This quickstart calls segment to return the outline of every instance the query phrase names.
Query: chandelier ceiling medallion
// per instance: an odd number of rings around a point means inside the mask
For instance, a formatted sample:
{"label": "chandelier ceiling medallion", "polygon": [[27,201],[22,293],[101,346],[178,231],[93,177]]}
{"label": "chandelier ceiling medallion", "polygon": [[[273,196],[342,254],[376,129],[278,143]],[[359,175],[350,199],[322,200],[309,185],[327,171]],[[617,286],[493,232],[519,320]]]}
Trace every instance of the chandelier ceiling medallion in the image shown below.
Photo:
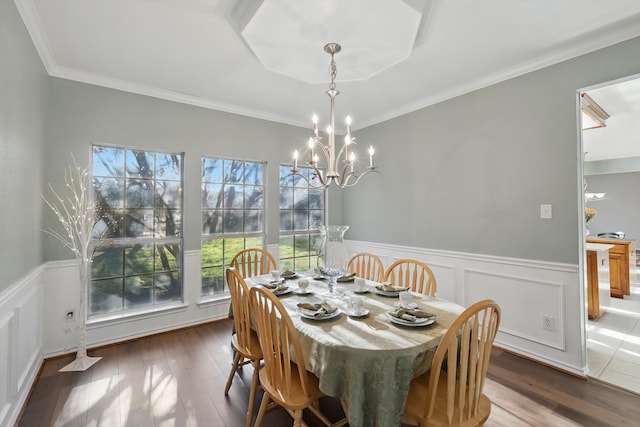
{"label": "chandelier ceiling medallion", "polygon": [[[329,69],[331,80],[329,88],[326,92],[330,99],[330,123],[326,128],[327,138],[326,146],[318,130],[318,117],[314,113],[313,120],[313,133],[307,143],[308,159],[305,163],[312,169],[312,177],[307,177],[298,167],[300,152],[296,149],[293,154],[293,167],[290,172],[305,179],[311,187],[327,189],[332,183],[341,188],[348,188],[356,185],[362,177],[370,172],[377,172],[374,163],[374,149],[371,145],[368,150],[369,158],[368,167],[361,173],[355,170],[356,157],[355,146],[355,138],[351,133],[351,116],[346,116],[346,133],[341,149],[336,153],[335,134],[335,98],[340,93],[336,88],[335,80],[337,75],[337,69],[334,59],[334,55],[342,50],[339,43],[329,43],[324,46],[324,51],[331,55],[331,63]],[[323,163],[321,165],[319,152],[322,156]]]}

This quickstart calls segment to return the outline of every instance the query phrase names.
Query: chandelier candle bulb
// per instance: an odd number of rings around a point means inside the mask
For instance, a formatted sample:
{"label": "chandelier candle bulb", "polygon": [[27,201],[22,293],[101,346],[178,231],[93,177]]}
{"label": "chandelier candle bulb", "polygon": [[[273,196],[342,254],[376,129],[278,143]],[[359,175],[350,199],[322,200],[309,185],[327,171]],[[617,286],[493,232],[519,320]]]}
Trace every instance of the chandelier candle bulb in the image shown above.
{"label": "chandelier candle bulb", "polygon": [[373,169],[373,158],[374,150],[373,146],[370,146],[369,150],[369,154],[370,166],[369,164],[370,169]]}
{"label": "chandelier candle bulb", "polygon": [[312,137],[310,137],[308,141],[308,146],[310,150],[310,164],[312,164],[313,166],[314,158],[314,141]]}
{"label": "chandelier candle bulb", "polygon": [[351,141],[350,136],[351,135],[346,135],[344,139],[345,159],[346,162],[349,163],[350,156],[349,149],[349,145]]}
{"label": "chandelier candle bulb", "polygon": [[318,137],[318,129],[317,125],[318,123],[318,119],[317,115],[314,114],[312,118],[313,124],[313,130],[316,137]]}
{"label": "chandelier candle bulb", "polygon": [[293,156],[294,162],[294,170],[297,170],[298,168],[298,157],[299,155],[298,150],[294,150]]}

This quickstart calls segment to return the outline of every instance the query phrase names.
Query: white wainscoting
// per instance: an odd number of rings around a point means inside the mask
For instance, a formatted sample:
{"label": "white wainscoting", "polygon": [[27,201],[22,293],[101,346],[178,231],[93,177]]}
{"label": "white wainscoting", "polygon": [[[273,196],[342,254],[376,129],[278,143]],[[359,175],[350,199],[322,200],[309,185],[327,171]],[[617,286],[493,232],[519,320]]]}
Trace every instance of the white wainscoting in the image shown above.
{"label": "white wainscoting", "polygon": [[[378,255],[386,268],[397,259],[411,258],[426,262],[433,271],[437,282],[437,296],[465,306],[489,297],[499,303],[502,309],[500,331],[495,341],[495,345],[522,355],[582,376],[587,376],[584,341],[585,329],[584,309],[580,309],[581,291],[578,265],[562,264],[428,249],[357,241],[346,241],[349,253],[368,252]],[[543,329],[543,316],[552,320],[552,330]]]}
{"label": "white wainscoting", "polygon": [[[146,310],[124,316],[119,315],[90,320],[87,325],[87,347],[94,347],[185,327],[223,318],[228,315],[229,298],[210,299],[202,298],[200,291],[201,282],[200,275],[200,251],[186,251],[184,257],[184,303],[159,308],[152,311]],[[76,322],[66,322],[65,313],[71,309],[78,313],[79,276],[75,261],[59,261],[47,263],[47,277],[45,289],[45,309],[47,321],[44,326],[43,354],[47,357],[70,352],[74,350],[77,340]]]}
{"label": "white wainscoting", "polygon": [[11,286],[0,294],[0,426],[10,426],[14,424],[28,396],[31,386],[35,380],[43,360],[41,348],[43,331],[42,326],[45,322],[42,309],[43,305],[42,278],[44,269],[40,267],[31,272],[25,277]]}

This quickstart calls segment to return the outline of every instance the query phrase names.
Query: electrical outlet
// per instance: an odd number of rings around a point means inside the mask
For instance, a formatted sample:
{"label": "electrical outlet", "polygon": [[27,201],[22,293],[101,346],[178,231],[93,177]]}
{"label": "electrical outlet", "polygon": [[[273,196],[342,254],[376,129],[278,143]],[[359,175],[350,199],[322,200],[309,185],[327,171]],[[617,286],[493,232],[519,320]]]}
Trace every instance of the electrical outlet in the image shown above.
{"label": "electrical outlet", "polygon": [[553,331],[554,329],[554,320],[553,316],[547,315],[543,315],[542,318],[542,327],[544,330]]}
{"label": "electrical outlet", "polygon": [[65,314],[65,320],[68,322],[73,322],[75,319],[75,314],[74,310],[67,310]]}

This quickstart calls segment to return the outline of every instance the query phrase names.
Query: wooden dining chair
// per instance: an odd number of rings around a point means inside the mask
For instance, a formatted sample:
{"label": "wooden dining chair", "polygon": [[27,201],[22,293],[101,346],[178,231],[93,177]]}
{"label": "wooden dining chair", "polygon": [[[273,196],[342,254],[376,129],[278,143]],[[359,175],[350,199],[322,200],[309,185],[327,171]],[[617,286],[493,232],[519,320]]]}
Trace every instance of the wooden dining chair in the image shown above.
{"label": "wooden dining chair", "polygon": [[361,252],[353,255],[349,260],[347,265],[349,273],[355,273],[357,277],[360,277],[372,281],[381,282],[384,274],[384,267],[382,262],[379,257],[371,253]]}
{"label": "wooden dining chair", "polygon": [[267,274],[271,271],[277,269],[277,263],[275,257],[269,252],[261,248],[247,248],[237,253],[231,261],[230,266],[236,269],[243,278],[247,278],[260,275]]}
{"label": "wooden dining chair", "polygon": [[431,269],[423,262],[411,259],[400,259],[391,264],[385,273],[383,281],[388,282],[396,286],[409,286],[411,290],[425,295],[436,296],[437,287],[435,277]]}
{"label": "wooden dining chair", "polygon": [[249,290],[243,278],[235,268],[228,268],[226,271],[227,282],[231,296],[231,302],[235,334],[232,335],[231,343],[235,353],[232,368],[224,392],[227,396],[238,367],[251,363],[253,366],[253,372],[248,405],[246,427],[250,427],[253,417],[255,398],[256,392],[258,388],[259,372],[262,358],[262,353],[259,341],[256,333],[251,327],[251,321],[249,309]]}
{"label": "wooden dining chair", "polygon": [[[260,427],[268,404],[272,401],[286,409],[293,418],[295,427],[303,425],[302,417],[304,409],[309,408],[326,426],[341,426],[347,424],[347,418],[343,419],[333,424],[320,412],[318,400],[325,395],[319,389],[319,379],[314,375],[306,370],[305,363],[304,350],[300,342],[295,328],[287,311],[275,295],[261,286],[250,288],[250,305],[255,325],[264,357],[264,365],[259,374],[260,380],[264,393],[256,420],[255,427]],[[295,362],[291,359],[295,356]]]}
{"label": "wooden dining chair", "polygon": [[491,408],[491,402],[483,390],[491,353],[491,348],[500,323],[501,310],[498,304],[491,300],[483,300],[472,305],[456,318],[437,347],[430,371],[412,380],[408,395],[403,423],[422,427],[443,426],[480,426],[488,419]]}

